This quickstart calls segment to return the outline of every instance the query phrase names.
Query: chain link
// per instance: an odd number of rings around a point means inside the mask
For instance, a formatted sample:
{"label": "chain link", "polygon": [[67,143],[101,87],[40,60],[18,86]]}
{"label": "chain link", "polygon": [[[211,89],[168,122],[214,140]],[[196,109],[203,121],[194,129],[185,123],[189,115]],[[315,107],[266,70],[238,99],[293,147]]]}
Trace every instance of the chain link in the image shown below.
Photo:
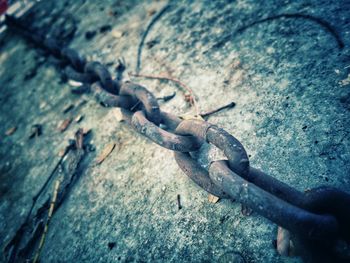
{"label": "chain link", "polygon": [[246,205],[258,213],[294,233],[298,233],[308,238],[318,239],[325,238],[335,238],[338,234],[339,229],[337,221],[334,216],[323,214],[324,215],[315,214],[284,201],[260,188],[254,184],[247,181],[230,169],[228,161],[217,161],[212,163],[209,169],[209,176],[212,181],[231,197]]}

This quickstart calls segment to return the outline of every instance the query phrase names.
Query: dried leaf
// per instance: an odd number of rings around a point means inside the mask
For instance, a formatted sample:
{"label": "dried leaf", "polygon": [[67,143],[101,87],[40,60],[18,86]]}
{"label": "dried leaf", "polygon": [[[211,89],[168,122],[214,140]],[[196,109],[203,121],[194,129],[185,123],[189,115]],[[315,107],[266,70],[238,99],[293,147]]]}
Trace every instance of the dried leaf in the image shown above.
{"label": "dried leaf", "polygon": [[208,196],[208,200],[209,202],[214,204],[218,202],[220,198],[214,195],[210,194]]}
{"label": "dried leaf", "polygon": [[289,255],[290,241],[290,235],[289,231],[279,226],[278,228],[277,239],[277,250],[279,254],[283,256],[287,256]]}
{"label": "dried leaf", "polygon": [[83,83],[81,82],[75,81],[70,79],[69,81],[68,79],[68,84],[73,87],[78,87],[82,86]]}
{"label": "dried leaf", "polygon": [[74,119],[76,123],[78,123],[85,117],[83,115],[79,115]]}
{"label": "dried leaf", "polygon": [[124,33],[121,31],[115,30],[114,28],[111,33],[113,37],[117,38],[121,38],[122,37]]}
{"label": "dried leaf", "polygon": [[186,113],[184,114],[179,116],[181,119],[186,120],[200,120],[204,121],[204,119],[199,115],[195,115],[191,113]]}
{"label": "dried leaf", "polygon": [[59,127],[58,125],[58,130],[62,132],[64,132],[68,127],[72,121],[72,118],[68,118],[66,119],[60,123]]}
{"label": "dried leaf", "polygon": [[66,151],[66,149],[63,149],[59,151],[58,155],[59,157],[63,157],[65,155]]}
{"label": "dried leaf", "polygon": [[99,164],[101,164],[111,153],[114,149],[116,144],[114,142],[112,143],[107,144],[103,150],[102,151],[100,155],[97,159],[96,163]]}
{"label": "dried leaf", "polygon": [[17,127],[12,127],[8,129],[5,133],[8,137],[9,136],[13,134],[17,129]]}
{"label": "dried leaf", "polygon": [[348,74],[347,78],[344,79],[340,81],[340,85],[343,86],[349,85],[350,83],[350,74]]}
{"label": "dried leaf", "polygon": [[47,103],[44,101],[40,103],[39,107],[41,110],[47,107]]}
{"label": "dried leaf", "polygon": [[150,16],[154,15],[157,11],[155,9],[151,9],[147,11],[147,15]]}
{"label": "dried leaf", "polygon": [[64,114],[68,113],[70,111],[75,107],[73,106],[75,105],[71,104],[67,106],[66,106],[63,111]]}

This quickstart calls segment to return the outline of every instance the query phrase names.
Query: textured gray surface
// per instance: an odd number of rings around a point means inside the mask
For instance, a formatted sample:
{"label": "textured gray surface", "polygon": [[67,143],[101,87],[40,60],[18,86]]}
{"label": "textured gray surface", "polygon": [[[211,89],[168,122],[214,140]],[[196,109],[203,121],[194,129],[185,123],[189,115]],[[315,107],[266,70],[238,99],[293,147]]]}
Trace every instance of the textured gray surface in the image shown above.
{"label": "textured gray surface", "polygon": [[[64,134],[57,131],[57,124],[66,117],[62,112],[66,105],[80,102],[83,98],[71,95],[69,85],[60,83],[60,76],[49,59],[44,59],[40,53],[18,36],[7,34],[1,37],[0,70],[1,105],[0,188],[0,241],[1,247],[12,237],[28,211],[31,199],[44,182],[58,160],[57,154],[67,143],[79,126],[92,129],[96,152],[89,154],[90,165],[74,186],[68,198],[53,217],[42,253],[41,262],[49,262],[182,261],[229,261],[239,252],[247,262],[291,262],[300,259],[279,257],[273,246],[278,227],[255,213],[243,217],[239,204],[224,199],[215,205],[207,202],[207,194],[191,182],[178,168],[170,152],[155,145],[134,132],[125,124],[117,122],[112,110],[98,106],[90,97],[83,97],[89,102],[73,113],[86,115],[81,124],[72,124]],[[155,40],[152,48],[144,47],[141,72],[154,75],[171,74],[192,88],[203,111],[234,100],[238,104],[235,108],[210,117],[209,121],[226,129],[241,141],[250,155],[252,165],[301,190],[321,185],[333,185],[345,190],[350,190],[349,115],[350,104],[349,75],[349,6],[346,2],[308,1],[272,1],[262,4],[252,1],[204,1],[175,3],[155,25],[145,42]],[[86,55],[105,63],[116,63],[109,67],[112,73],[119,57],[125,57],[128,72],[135,69],[137,48],[141,35],[153,12],[161,9],[165,2],[107,2],[93,3],[73,1],[65,6],[62,1],[43,1],[37,5],[36,26],[48,23],[53,12],[64,15],[70,12],[78,21],[78,29],[71,46]],[[234,33],[241,27],[263,18],[282,13],[298,13],[309,14],[332,22],[346,44],[341,51],[334,37],[317,23],[304,19],[282,18],[255,25],[241,32],[233,34],[222,46],[214,46],[227,35]],[[172,83],[137,79],[157,96],[171,94],[176,88]],[[177,91],[175,99],[161,106],[164,110],[182,113],[190,111],[181,92]],[[95,165],[95,155],[99,154],[106,144],[114,141],[117,149],[100,165]],[[95,30],[109,23],[117,33],[99,33],[90,41],[85,40],[85,31]],[[30,126],[36,123],[44,124],[43,136],[28,141]],[[198,156],[204,167],[208,162],[203,153],[209,150],[211,160],[221,156],[215,148],[205,147]],[[43,60],[34,78],[23,82],[25,73],[36,68],[39,61]],[[13,126],[19,127],[12,136],[5,136],[5,131]],[[176,197],[180,194],[183,208],[178,211]],[[115,248],[109,249],[108,242],[115,242]],[[117,15],[110,16],[111,11]]]}

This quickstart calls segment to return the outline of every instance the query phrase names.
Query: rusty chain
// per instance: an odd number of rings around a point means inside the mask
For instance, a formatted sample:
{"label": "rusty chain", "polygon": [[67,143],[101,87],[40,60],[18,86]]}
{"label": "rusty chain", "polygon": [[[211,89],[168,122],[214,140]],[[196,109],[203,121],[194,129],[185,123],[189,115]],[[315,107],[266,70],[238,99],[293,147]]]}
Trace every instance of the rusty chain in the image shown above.
{"label": "rusty chain", "polygon": [[[113,79],[107,68],[99,62],[93,61],[88,61],[71,48],[59,46],[55,40],[33,32],[13,17],[6,16],[6,24],[37,45],[50,53],[65,64],[64,72],[67,78],[82,82],[82,86],[73,92],[77,93],[90,92],[98,102],[107,107],[121,107],[127,123],[137,131],[157,144],[167,149],[174,151],[176,161],[182,171],[192,179],[195,183],[208,192],[221,198],[227,198],[236,200],[249,207],[258,213],[303,239],[314,242],[335,253],[335,245],[342,241],[348,244],[350,240],[350,195],[338,189],[323,186],[305,192],[301,192],[278,180],[250,166],[248,156],[242,144],[233,136],[224,130],[205,121],[199,120],[183,120],[172,114],[161,111],[155,96],[143,86],[127,81],[121,81],[120,75]],[[223,151],[228,160],[213,161],[207,171],[192,157],[191,152],[198,151],[204,143],[211,143]]]}

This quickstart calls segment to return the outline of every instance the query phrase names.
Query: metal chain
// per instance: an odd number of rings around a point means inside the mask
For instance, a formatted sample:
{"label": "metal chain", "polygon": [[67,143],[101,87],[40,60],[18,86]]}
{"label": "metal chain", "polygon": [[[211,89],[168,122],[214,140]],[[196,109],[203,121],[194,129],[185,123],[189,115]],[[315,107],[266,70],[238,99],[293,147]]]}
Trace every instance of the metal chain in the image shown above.
{"label": "metal chain", "polygon": [[[107,107],[119,107],[123,109],[123,114],[128,124],[140,133],[162,147],[174,151],[176,161],[181,169],[197,184],[206,191],[221,198],[228,198],[236,200],[249,207],[261,215],[304,239],[333,245],[340,240],[350,241],[350,194],[331,187],[319,187],[303,193],[272,177],[250,166],[248,156],[242,144],[234,137],[224,130],[205,121],[197,120],[183,120],[170,113],[161,111],[155,96],[143,86],[130,82],[121,82],[120,77],[113,79],[106,67],[97,61],[87,61],[74,50],[66,47],[60,47],[55,40],[36,34],[12,17],[7,16],[6,21],[7,25],[40,47],[48,51],[55,57],[62,60],[66,66],[64,72],[67,78],[82,82],[82,86],[73,92],[79,93],[90,91],[99,103]],[[204,169],[191,156],[191,152],[199,150],[203,143],[210,143],[222,150],[227,158],[227,161],[216,161],[211,164],[208,170]],[[168,129],[160,128],[160,123]]]}

